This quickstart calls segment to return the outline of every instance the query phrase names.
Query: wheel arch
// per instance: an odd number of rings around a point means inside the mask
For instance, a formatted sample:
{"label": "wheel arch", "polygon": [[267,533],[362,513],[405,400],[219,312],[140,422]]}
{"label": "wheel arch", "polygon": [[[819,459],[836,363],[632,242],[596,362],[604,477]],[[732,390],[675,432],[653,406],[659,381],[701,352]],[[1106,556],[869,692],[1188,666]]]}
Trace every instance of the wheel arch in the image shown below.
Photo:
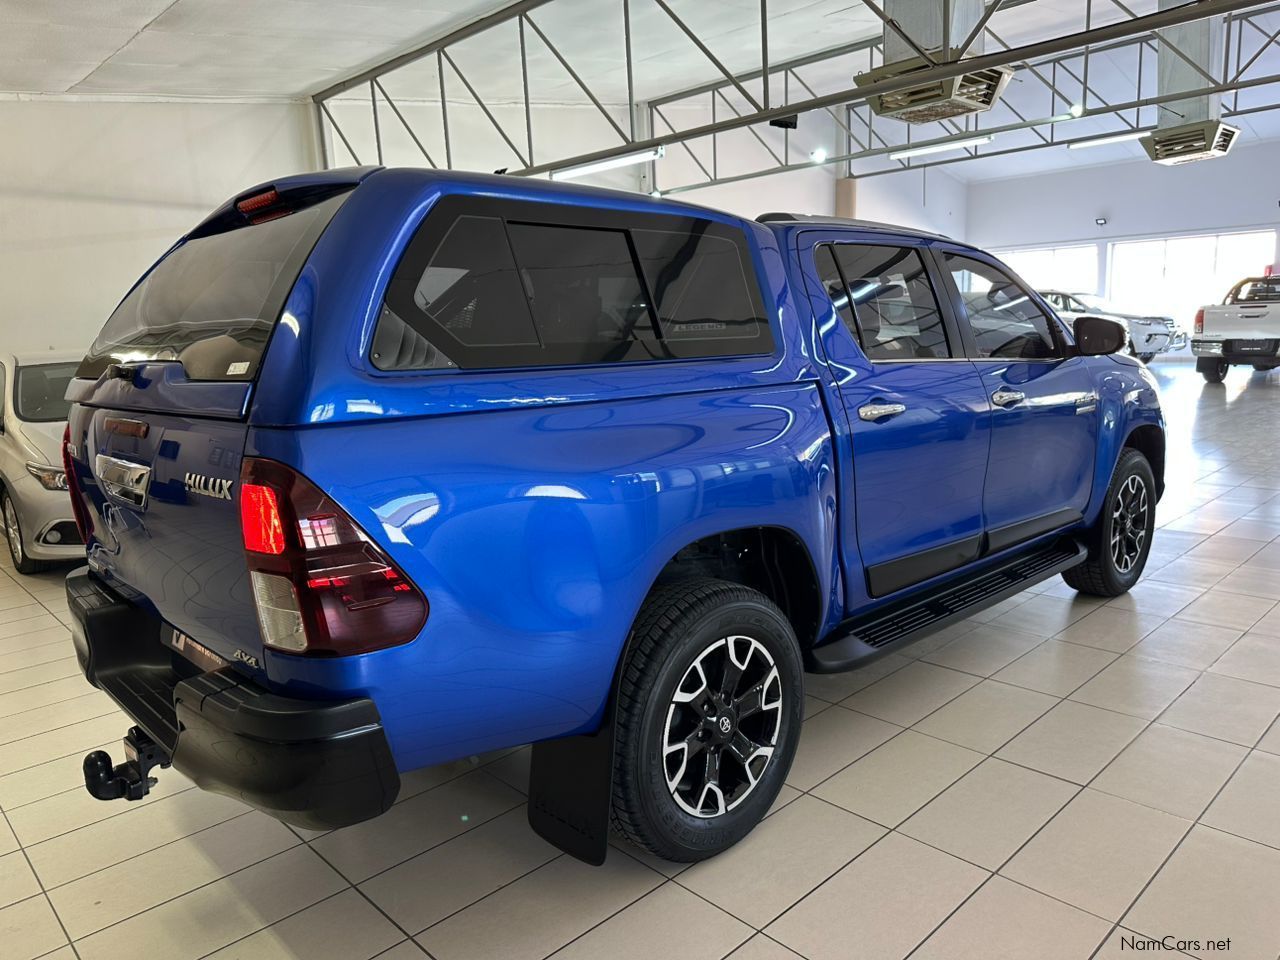
{"label": "wheel arch", "polygon": [[811,552],[799,534],[784,526],[763,525],[727,530],[703,536],[683,546],[669,558],[652,582],[646,596],[665,583],[675,578],[706,576],[741,584],[759,591],[776,604],[791,623],[802,649],[810,647],[817,641],[823,620],[823,597],[821,585]]}
{"label": "wheel arch", "polygon": [[1156,483],[1157,500],[1162,497],[1165,487],[1165,478],[1166,437],[1163,430],[1155,424],[1146,423],[1134,426],[1126,436],[1122,448],[1135,449],[1146,458],[1151,467]]}

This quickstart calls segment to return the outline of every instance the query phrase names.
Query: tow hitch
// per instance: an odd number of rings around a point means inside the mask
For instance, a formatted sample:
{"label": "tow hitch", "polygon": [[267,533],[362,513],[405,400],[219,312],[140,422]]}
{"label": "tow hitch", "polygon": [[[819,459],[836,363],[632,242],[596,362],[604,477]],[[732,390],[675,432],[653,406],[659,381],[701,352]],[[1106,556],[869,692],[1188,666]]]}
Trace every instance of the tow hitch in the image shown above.
{"label": "tow hitch", "polygon": [[125,763],[114,766],[110,754],[100,750],[89,753],[84,757],[83,768],[86,788],[91,795],[100,800],[120,799],[139,800],[147,795],[158,779],[149,775],[153,767],[168,768],[172,757],[139,727],[133,726],[123,741],[126,757]]}

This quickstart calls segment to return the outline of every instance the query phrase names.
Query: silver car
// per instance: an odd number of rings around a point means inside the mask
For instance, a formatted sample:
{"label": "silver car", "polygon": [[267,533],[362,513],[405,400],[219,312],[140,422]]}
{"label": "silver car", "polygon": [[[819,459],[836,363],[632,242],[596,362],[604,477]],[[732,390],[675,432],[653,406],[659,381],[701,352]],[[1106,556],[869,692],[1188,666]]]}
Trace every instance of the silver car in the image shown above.
{"label": "silver car", "polygon": [[62,463],[61,445],[69,406],[63,395],[79,363],[79,358],[46,354],[24,357],[0,354],[0,378],[3,400],[0,410],[0,515],[3,519],[5,538],[16,570],[25,574],[40,572],[58,561],[84,559],[85,550],[75,522]]}

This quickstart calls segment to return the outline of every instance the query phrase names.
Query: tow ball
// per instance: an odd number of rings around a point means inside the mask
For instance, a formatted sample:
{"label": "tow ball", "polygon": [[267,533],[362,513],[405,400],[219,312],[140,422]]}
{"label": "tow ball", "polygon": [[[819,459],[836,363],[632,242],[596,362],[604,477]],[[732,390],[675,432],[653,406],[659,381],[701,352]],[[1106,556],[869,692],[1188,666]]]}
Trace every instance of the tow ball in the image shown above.
{"label": "tow ball", "polygon": [[172,762],[169,754],[140,728],[134,725],[123,740],[126,762],[114,766],[109,753],[99,750],[87,754],[82,762],[86,789],[94,797],[100,800],[126,799],[139,800],[146,796],[158,780],[149,773],[155,767],[168,768]]}

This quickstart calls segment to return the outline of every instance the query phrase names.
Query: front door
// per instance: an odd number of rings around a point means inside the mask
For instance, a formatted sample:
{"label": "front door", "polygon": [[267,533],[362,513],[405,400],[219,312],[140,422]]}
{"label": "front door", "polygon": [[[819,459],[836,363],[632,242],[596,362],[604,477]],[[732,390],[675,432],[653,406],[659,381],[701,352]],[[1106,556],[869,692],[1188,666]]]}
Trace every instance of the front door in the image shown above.
{"label": "front door", "polygon": [[801,252],[827,358],[834,373],[851,441],[846,462],[841,462],[842,538],[845,547],[847,602],[851,608],[946,573],[978,558],[983,543],[982,496],[987,464],[990,410],[983,381],[974,363],[966,357],[958,330],[941,307],[936,291],[939,279],[926,249],[892,244],[848,242],[816,232],[802,235]]}
{"label": "front door", "polygon": [[938,254],[962,328],[968,354],[973,358],[992,404],[991,450],[984,488],[983,506],[989,551],[997,551],[1080,520],[1091,493],[1098,430],[1098,398],[1084,358],[1068,356],[1065,330],[1012,275],[992,261],[980,258],[972,251],[940,249]]}

